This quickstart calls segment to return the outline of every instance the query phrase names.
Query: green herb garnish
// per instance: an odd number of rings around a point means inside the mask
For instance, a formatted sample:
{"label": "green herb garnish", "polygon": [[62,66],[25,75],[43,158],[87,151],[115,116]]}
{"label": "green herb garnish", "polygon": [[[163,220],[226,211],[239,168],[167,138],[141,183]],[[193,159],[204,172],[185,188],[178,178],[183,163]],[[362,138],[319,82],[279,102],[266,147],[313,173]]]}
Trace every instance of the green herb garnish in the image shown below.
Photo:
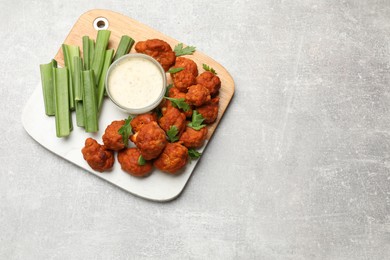
{"label": "green herb garnish", "polygon": [[195,159],[197,159],[201,157],[202,153],[199,152],[194,149],[190,148],[189,150],[188,148],[188,154],[190,158],[194,160]]}
{"label": "green herb garnish", "polygon": [[208,71],[216,75],[217,75],[216,71],[211,67],[206,64],[202,64],[204,70],[207,71]]}
{"label": "green herb garnish", "polygon": [[130,136],[132,133],[132,129],[131,124],[130,124],[133,118],[130,114],[129,117],[125,120],[125,124],[118,130],[118,133],[122,136],[122,140],[126,147],[128,145],[128,141]]}
{"label": "green herb garnish", "polygon": [[173,84],[170,84],[166,86],[166,88],[165,97],[169,97],[169,91],[173,86]]}
{"label": "green herb garnish", "polygon": [[164,97],[169,100],[170,100],[173,106],[183,110],[183,111],[187,112],[190,108],[189,104],[185,102],[185,98],[176,98]]}
{"label": "green herb garnish", "polygon": [[182,67],[172,67],[174,68],[170,68],[168,71],[168,73],[169,73],[173,74],[181,71],[185,69]]}
{"label": "green herb garnish", "polygon": [[144,159],[142,155],[140,155],[138,159],[138,165],[142,166],[146,164],[146,160]]}
{"label": "green herb garnish", "polygon": [[179,132],[177,127],[174,125],[172,125],[167,132],[167,134],[169,141],[173,143],[174,142],[180,139],[179,138],[177,135],[178,133]]}
{"label": "green herb garnish", "polygon": [[180,43],[174,47],[174,51],[176,56],[178,57],[179,56],[186,55],[190,55],[194,53],[196,49],[196,47],[192,46],[188,46],[183,48],[183,43]]}
{"label": "green herb garnish", "polygon": [[207,125],[203,124],[202,124],[204,120],[203,116],[199,113],[197,112],[199,111],[194,110],[192,116],[192,121],[187,125],[190,127],[196,130],[199,130]]}

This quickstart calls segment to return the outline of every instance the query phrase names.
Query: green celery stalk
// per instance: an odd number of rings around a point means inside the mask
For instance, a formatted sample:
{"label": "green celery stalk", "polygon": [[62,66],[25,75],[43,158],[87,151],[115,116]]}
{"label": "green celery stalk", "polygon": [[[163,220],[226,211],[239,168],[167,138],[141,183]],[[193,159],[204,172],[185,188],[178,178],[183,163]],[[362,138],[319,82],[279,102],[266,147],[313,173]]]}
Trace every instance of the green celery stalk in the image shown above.
{"label": "green celery stalk", "polygon": [[74,70],[73,57],[80,57],[80,51],[78,46],[77,46],[62,44],[62,49],[64,57],[65,66],[68,67],[70,75],[69,88],[69,94],[70,100],[69,98],[70,105],[70,109],[73,110],[75,109],[74,102],[74,81],[73,72]]}
{"label": "green celery stalk", "polygon": [[83,95],[81,77],[82,67],[83,69],[82,61],[81,57],[79,57],[75,56],[74,58],[73,56],[73,65],[74,63],[73,69],[74,87],[75,91],[74,93],[74,97],[76,101],[81,101]]}
{"label": "green celery stalk", "polygon": [[78,46],[72,45],[62,44],[62,50],[63,50],[65,66],[69,67],[69,68],[73,69],[73,57],[75,56],[80,57],[80,50]]}
{"label": "green celery stalk", "polygon": [[98,132],[98,113],[96,95],[96,87],[94,79],[94,74],[92,70],[82,71],[83,85],[83,89],[84,93],[83,98],[84,118],[85,130],[87,132]]}
{"label": "green celery stalk", "polygon": [[53,68],[57,68],[57,61],[53,59],[50,63],[46,64],[41,64],[40,67],[41,78],[44,103],[45,111],[46,115],[51,116],[55,115],[54,89],[53,74]]}
{"label": "green celery stalk", "polygon": [[91,68],[92,60],[94,55],[94,51],[95,45],[94,40],[89,38],[89,36],[83,36],[82,38],[83,56],[84,64],[83,62],[84,68],[85,70],[89,70]]}
{"label": "green celery stalk", "polygon": [[95,43],[93,39],[89,39],[89,53],[90,51],[89,56],[89,68],[91,68],[92,62],[94,56],[95,50]]}
{"label": "green celery stalk", "polygon": [[83,99],[82,70],[83,66],[81,57],[74,56],[73,58],[74,72],[73,70],[74,83],[74,87],[75,91],[74,94],[75,102],[76,120],[77,126],[83,127],[84,125],[84,118]]}
{"label": "green celery stalk", "polygon": [[106,50],[105,55],[104,63],[101,76],[98,83],[97,96],[98,111],[100,112],[104,96],[105,90],[105,82],[106,76],[108,69],[112,62],[112,59],[114,52],[113,48],[108,50]]}
{"label": "green celery stalk", "polygon": [[120,40],[117,50],[114,57],[114,61],[121,57],[122,56],[128,54],[130,50],[135,42],[132,38],[126,35],[123,35]]}
{"label": "green celery stalk", "polygon": [[86,126],[85,125],[84,108],[83,101],[79,101],[75,100],[75,106],[76,116],[76,120],[77,126],[82,127]]}
{"label": "green celery stalk", "polygon": [[54,82],[55,109],[55,115],[56,133],[57,137],[64,137],[68,136],[73,128],[71,119],[71,115],[69,101],[69,81],[70,83],[68,70],[65,66],[64,68],[53,68]]}
{"label": "green celery stalk", "polygon": [[95,82],[98,82],[99,79],[101,74],[104,63],[104,59],[106,49],[107,49],[109,39],[111,32],[112,31],[106,30],[99,30],[97,35],[95,48],[92,63],[90,68],[93,70],[95,78]]}
{"label": "green celery stalk", "polygon": [[83,36],[82,39],[83,56],[84,64],[84,68],[85,70],[89,70],[90,68],[90,40],[88,36]]}

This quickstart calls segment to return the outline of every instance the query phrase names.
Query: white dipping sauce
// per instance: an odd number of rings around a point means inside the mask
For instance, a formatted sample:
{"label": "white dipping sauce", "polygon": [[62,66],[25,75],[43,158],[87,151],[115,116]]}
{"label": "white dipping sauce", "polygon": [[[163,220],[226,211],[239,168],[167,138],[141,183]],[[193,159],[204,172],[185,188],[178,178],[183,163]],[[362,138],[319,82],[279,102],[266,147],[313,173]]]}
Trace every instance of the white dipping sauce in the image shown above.
{"label": "white dipping sauce", "polygon": [[111,98],[119,105],[125,108],[134,109],[140,109],[151,105],[158,100],[161,95],[163,86],[163,76],[160,69],[150,60],[138,57],[130,57],[122,60],[113,67],[108,78],[108,87]]}

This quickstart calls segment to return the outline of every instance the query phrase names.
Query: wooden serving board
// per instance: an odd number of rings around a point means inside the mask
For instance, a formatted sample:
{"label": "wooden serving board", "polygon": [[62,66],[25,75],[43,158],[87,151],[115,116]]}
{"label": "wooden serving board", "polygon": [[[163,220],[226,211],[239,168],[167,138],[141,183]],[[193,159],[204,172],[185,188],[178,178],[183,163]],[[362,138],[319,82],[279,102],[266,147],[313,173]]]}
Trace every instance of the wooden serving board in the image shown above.
{"label": "wooden serving board", "polygon": [[[169,43],[172,48],[180,42],[135,20],[121,14],[107,10],[96,9],[83,13],[71,30],[64,42],[66,44],[80,46],[80,50],[82,53],[82,37],[86,35],[95,40],[97,32],[94,25],[96,25],[96,19],[105,18],[108,22],[107,30],[111,30],[111,34],[108,48],[112,48],[116,50],[122,35],[127,35],[133,38],[136,42],[156,38],[161,39]],[[183,56],[193,60],[197,63],[200,74],[203,71],[202,64],[206,64],[215,69],[221,81],[219,112],[217,120],[214,124],[210,126],[208,134],[208,139],[211,137],[230,101],[234,93],[234,81],[226,69],[216,61],[199,51],[195,51],[194,55]],[[60,47],[55,57],[59,65],[64,66],[63,52]],[[170,75],[167,72],[168,84],[171,83]],[[130,52],[131,53],[135,53],[134,46]]]}
{"label": "wooden serving board", "polygon": [[[50,151],[95,175],[137,196],[154,201],[168,201],[177,197],[183,190],[193,172],[198,161],[191,161],[179,174],[173,175],[167,174],[155,169],[149,177],[143,178],[137,178],[125,173],[120,167],[118,162],[114,163],[113,169],[109,172],[102,173],[92,170],[83,159],[81,152],[85,139],[91,137],[102,143],[101,138],[107,125],[113,121],[127,118],[127,114],[120,110],[108,99],[104,100],[99,122],[99,132],[91,134],[85,132],[83,128],[77,127],[75,123],[75,113],[72,113],[74,128],[70,136],[66,138],[57,138],[55,132],[55,123],[54,118],[45,116],[42,93],[40,82],[25,106],[22,116],[22,122],[27,132],[39,143]],[[161,39],[167,42],[173,47],[180,42],[165,35],[141,23],[123,15],[107,10],[92,10],[81,15],[64,41],[67,45],[79,45],[82,52],[82,37],[88,35],[92,40],[96,38],[97,32],[96,21],[103,20],[105,28],[111,31],[111,35],[108,47],[116,49],[122,35],[127,35],[138,41],[155,38]],[[202,63],[206,64],[214,68],[221,80],[219,112],[216,122],[209,126],[208,137],[203,147],[198,150],[203,152],[222,117],[234,93],[234,83],[232,78],[225,68],[209,57],[197,50],[193,55],[185,56],[197,62],[199,73],[203,72]],[[62,51],[60,47],[55,57],[60,66],[64,65]],[[168,83],[171,81],[169,74],[167,74]],[[133,47],[131,52],[135,52]]]}

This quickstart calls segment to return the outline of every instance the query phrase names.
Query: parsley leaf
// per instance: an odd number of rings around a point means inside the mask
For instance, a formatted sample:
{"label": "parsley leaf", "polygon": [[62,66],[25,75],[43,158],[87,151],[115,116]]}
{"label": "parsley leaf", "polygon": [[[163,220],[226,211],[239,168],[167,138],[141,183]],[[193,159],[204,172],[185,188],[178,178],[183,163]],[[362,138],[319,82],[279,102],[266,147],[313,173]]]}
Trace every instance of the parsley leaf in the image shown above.
{"label": "parsley leaf", "polygon": [[199,152],[192,148],[190,149],[188,149],[188,154],[191,159],[197,159],[201,157],[202,153]]}
{"label": "parsley leaf", "polygon": [[174,125],[173,124],[167,132],[168,138],[170,142],[174,142],[180,139],[179,138],[177,135],[179,131],[178,132],[178,128]]}
{"label": "parsley leaf", "polygon": [[127,145],[128,147],[128,143],[129,137],[132,133],[132,128],[130,124],[133,118],[130,114],[128,118],[128,119],[125,120],[125,123],[118,131],[119,134],[122,135],[122,140],[126,147]]}
{"label": "parsley leaf", "polygon": [[185,102],[185,98],[176,98],[164,97],[169,100],[170,100],[173,106],[183,110],[183,111],[187,112],[190,108],[189,104]]}
{"label": "parsley leaf", "polygon": [[181,71],[185,69],[182,67],[172,67],[174,68],[170,68],[168,71],[168,73],[169,73],[173,74]]}
{"label": "parsley leaf", "polygon": [[165,98],[166,97],[170,96],[169,95],[169,91],[173,86],[173,84],[170,84],[166,86]]}
{"label": "parsley leaf", "polygon": [[199,111],[194,110],[193,113],[192,117],[192,121],[188,124],[188,126],[196,130],[199,130],[207,125],[203,124],[202,124],[204,120],[203,116],[199,113],[197,112]]}
{"label": "parsley leaf", "polygon": [[140,155],[138,159],[138,165],[142,166],[146,164],[146,162],[142,155]]}
{"label": "parsley leaf", "polygon": [[179,56],[186,55],[190,55],[194,53],[196,49],[196,47],[192,46],[188,46],[183,48],[183,43],[180,43],[174,47],[174,51],[176,56],[178,57]]}
{"label": "parsley leaf", "polygon": [[211,67],[206,64],[202,64],[204,70],[207,71],[208,71],[216,75],[217,75],[216,71]]}

